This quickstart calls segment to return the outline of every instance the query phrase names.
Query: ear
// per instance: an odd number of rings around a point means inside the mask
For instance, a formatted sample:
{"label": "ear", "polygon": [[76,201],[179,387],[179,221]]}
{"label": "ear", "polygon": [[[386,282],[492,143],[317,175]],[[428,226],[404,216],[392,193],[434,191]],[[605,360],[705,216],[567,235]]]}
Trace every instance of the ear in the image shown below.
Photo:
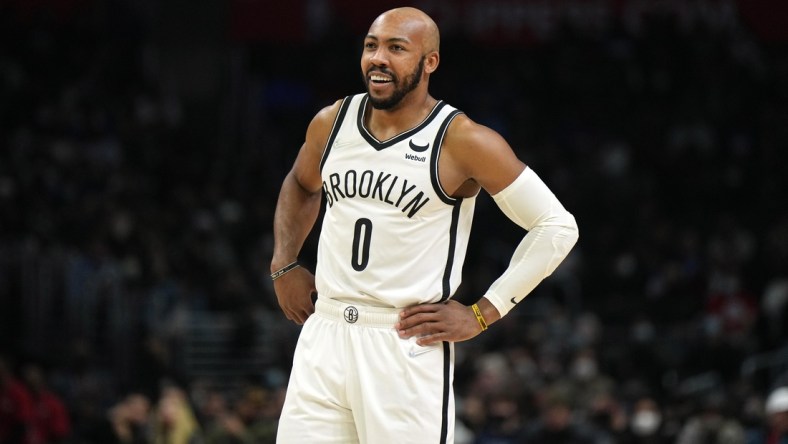
{"label": "ear", "polygon": [[440,59],[439,53],[437,51],[433,51],[425,56],[424,67],[424,72],[430,74],[435,71],[438,67]]}

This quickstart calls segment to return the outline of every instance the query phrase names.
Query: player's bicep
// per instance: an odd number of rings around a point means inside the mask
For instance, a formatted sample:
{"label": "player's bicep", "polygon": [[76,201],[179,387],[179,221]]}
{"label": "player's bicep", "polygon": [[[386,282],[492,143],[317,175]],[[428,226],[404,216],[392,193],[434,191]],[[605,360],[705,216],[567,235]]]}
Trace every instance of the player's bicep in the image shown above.
{"label": "player's bicep", "polygon": [[457,166],[463,170],[465,175],[476,182],[490,194],[495,194],[509,185],[520,175],[525,168],[525,164],[518,158],[506,140],[494,130],[475,123],[469,119],[464,119],[456,128],[454,141],[460,148],[452,150]]}
{"label": "player's bicep", "polygon": [[310,192],[314,193],[319,192],[322,187],[322,180],[320,174],[320,163],[334,120],[338,111],[338,107],[339,101],[333,105],[323,109],[313,118],[308,127],[306,134],[305,140],[299,151],[293,166],[292,174],[301,187]]}
{"label": "player's bicep", "polygon": [[322,186],[321,176],[319,170],[320,156],[320,152],[311,147],[305,142],[300,149],[293,166],[291,173],[299,185],[305,190],[311,193],[315,193],[319,191]]}

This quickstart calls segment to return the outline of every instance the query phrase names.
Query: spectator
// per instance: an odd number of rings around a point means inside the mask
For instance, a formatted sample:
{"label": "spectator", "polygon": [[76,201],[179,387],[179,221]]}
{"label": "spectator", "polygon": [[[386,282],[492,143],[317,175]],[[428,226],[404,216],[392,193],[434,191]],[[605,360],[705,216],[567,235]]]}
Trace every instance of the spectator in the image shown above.
{"label": "spectator", "polygon": [[571,390],[574,394],[575,401],[586,410],[590,409],[593,401],[613,392],[615,385],[614,381],[601,370],[594,348],[582,348],[573,354],[568,371],[569,381],[572,386]]}
{"label": "spectator", "polygon": [[522,415],[519,408],[518,401],[508,393],[502,393],[495,395],[489,396],[485,404],[486,417],[484,429],[479,432],[476,438],[474,444],[514,444],[518,442],[518,435],[522,432],[523,424]]}
{"label": "spectator", "polygon": [[34,427],[39,438],[43,443],[54,444],[63,442],[71,435],[71,421],[63,401],[60,396],[51,390],[48,386],[44,372],[38,365],[28,364],[23,368],[23,379],[32,392],[34,407]]}
{"label": "spectator", "polygon": [[232,410],[226,409],[213,420],[206,431],[206,444],[242,444],[249,443],[262,444],[275,443],[276,433],[276,419],[266,417],[266,409],[271,397],[267,391],[260,387],[249,387],[244,390],[242,395]]}
{"label": "spectator", "polygon": [[760,430],[755,430],[747,444],[788,444],[788,385],[774,389],[769,395],[765,403],[765,422],[763,426]]}
{"label": "spectator", "polygon": [[620,442],[622,444],[669,444],[673,442],[665,433],[664,429],[663,416],[661,409],[657,402],[653,399],[649,397],[642,397],[635,402],[630,416],[629,422]]}
{"label": "spectator", "polygon": [[238,415],[248,429],[250,436],[255,443],[260,444],[275,444],[278,420],[283,400],[278,398],[284,394],[277,392],[272,392],[260,386],[249,386],[244,392],[235,409]]}
{"label": "spectator", "polygon": [[108,410],[107,414],[80,437],[88,444],[151,444],[149,427],[150,401],[145,395],[138,393],[130,393]]}
{"label": "spectator", "polygon": [[152,425],[152,444],[197,444],[202,442],[202,432],[184,392],[180,389],[175,387],[169,387],[164,389],[157,406]]}
{"label": "spectator", "polygon": [[33,397],[23,383],[16,378],[8,361],[0,354],[0,444],[38,444],[35,428],[34,406]]}
{"label": "spectator", "polygon": [[592,425],[598,429],[599,435],[609,442],[617,443],[620,442],[620,438],[625,431],[627,423],[627,415],[623,406],[619,399],[611,393],[599,393],[592,401],[588,411],[588,419]]}
{"label": "spectator", "polygon": [[561,395],[551,395],[546,404],[541,410],[541,416],[535,421],[526,427],[520,436],[519,442],[531,444],[597,444],[594,430],[577,421],[573,416],[573,409],[569,401]]}
{"label": "spectator", "polygon": [[788,387],[782,387],[773,391],[767,399],[765,410],[768,417],[769,430],[767,437],[767,444],[784,444],[788,443]]}
{"label": "spectator", "polygon": [[718,444],[745,444],[744,428],[736,419],[727,414],[726,409],[727,397],[721,393],[716,392],[707,395],[698,413],[689,418],[679,434],[676,444],[695,444],[699,443]]}

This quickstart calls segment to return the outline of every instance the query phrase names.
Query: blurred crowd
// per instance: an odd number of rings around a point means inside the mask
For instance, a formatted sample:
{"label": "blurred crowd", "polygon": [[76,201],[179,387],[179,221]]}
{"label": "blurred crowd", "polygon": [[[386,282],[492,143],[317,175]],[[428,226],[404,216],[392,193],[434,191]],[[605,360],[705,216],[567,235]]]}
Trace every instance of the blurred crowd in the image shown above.
{"label": "blurred crowd", "polygon": [[[565,263],[512,313],[482,335],[456,347],[457,442],[461,444],[574,443],[780,444],[788,442],[788,257],[788,191],[782,159],[788,140],[788,49],[785,43],[760,42],[744,25],[717,28],[656,15],[635,28],[617,22],[602,31],[582,32],[568,25],[540,44],[487,46],[459,35],[444,35],[441,67],[432,80],[433,92],[504,135],[521,157],[543,177],[578,220],[582,239]],[[226,43],[233,54],[223,88],[198,99],[179,93],[181,79],[166,75],[161,42],[151,38],[151,20],[125,2],[86,2],[60,2],[75,9],[20,8],[16,2],[0,3],[0,444],[213,443],[272,443],[297,328],[279,316],[271,329],[284,332],[269,366],[235,384],[194,378],[182,364],[183,319],[195,311],[229,314],[236,322],[239,348],[255,329],[252,313],[279,313],[267,276],[275,196],[313,113],[333,100],[361,90],[357,71],[358,37],[330,27],[318,41],[296,45]],[[479,200],[459,301],[474,301],[504,268],[522,232],[505,219],[486,195]],[[314,260],[315,238],[309,238],[302,260]]]}

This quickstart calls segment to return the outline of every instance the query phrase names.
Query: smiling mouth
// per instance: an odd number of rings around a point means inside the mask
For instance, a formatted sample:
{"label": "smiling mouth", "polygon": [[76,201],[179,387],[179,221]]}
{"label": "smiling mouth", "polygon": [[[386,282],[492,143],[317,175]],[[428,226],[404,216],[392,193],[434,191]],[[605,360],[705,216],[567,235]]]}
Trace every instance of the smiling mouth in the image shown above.
{"label": "smiling mouth", "polygon": [[369,81],[372,83],[379,85],[387,84],[392,82],[392,79],[389,77],[377,74],[371,74],[369,77]]}

